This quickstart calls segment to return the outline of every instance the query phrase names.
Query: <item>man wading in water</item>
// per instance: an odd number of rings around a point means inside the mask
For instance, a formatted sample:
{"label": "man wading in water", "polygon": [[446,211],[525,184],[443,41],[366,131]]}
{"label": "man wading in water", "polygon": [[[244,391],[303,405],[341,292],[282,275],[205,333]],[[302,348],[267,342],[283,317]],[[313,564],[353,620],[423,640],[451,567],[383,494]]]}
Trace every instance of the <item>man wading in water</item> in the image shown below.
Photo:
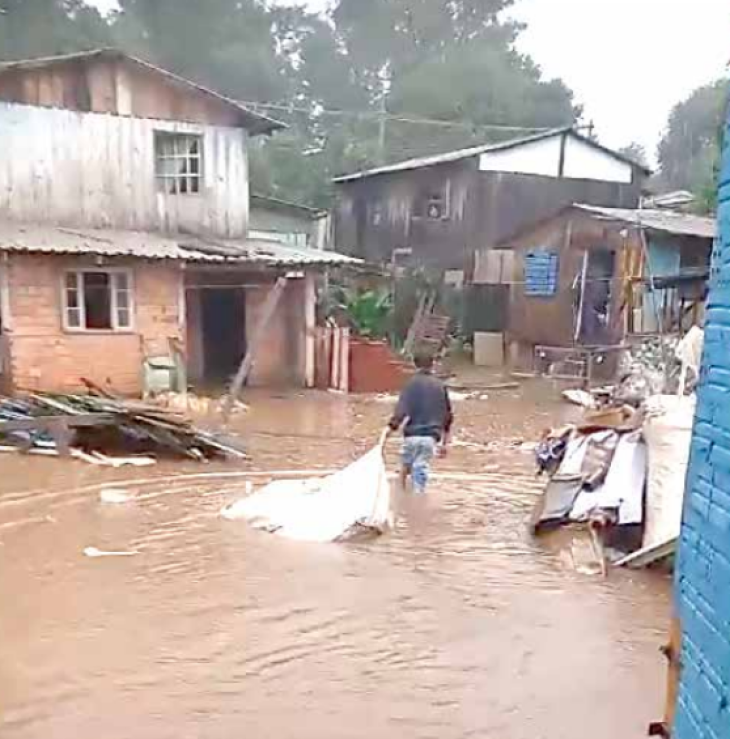
{"label": "man wading in water", "polygon": [[405,488],[408,476],[411,476],[414,493],[421,494],[425,493],[428,482],[431,462],[438,448],[441,454],[445,456],[453,420],[453,414],[448,392],[444,384],[432,374],[433,357],[429,355],[418,355],[413,359],[418,371],[402,391],[395,411],[386,430],[387,436],[403,427],[404,439],[402,452],[401,485]]}

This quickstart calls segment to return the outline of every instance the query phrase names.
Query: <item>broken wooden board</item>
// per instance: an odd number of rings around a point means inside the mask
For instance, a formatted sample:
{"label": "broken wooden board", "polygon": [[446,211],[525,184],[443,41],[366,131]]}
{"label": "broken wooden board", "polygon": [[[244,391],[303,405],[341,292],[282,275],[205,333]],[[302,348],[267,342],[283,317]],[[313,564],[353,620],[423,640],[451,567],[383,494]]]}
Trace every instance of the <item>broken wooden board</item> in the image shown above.
{"label": "broken wooden board", "polygon": [[621,567],[627,567],[633,569],[642,569],[665,559],[675,554],[678,540],[675,538],[666,542],[639,550],[623,558],[616,562],[616,566]]}

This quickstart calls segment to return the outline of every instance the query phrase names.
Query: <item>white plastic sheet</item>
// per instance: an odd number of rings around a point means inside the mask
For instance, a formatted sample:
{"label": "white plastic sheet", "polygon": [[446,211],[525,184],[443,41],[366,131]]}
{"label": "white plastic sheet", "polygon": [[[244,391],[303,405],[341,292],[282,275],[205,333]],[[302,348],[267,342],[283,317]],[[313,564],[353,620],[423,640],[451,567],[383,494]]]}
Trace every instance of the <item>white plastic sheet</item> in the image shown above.
{"label": "white plastic sheet", "polygon": [[695,396],[654,396],[647,401],[648,416],[644,426],[644,435],[648,446],[649,468],[646,513],[646,522],[643,545],[648,548],[661,545],[677,537],[680,532],[686,472],[688,463],[696,400]]}
{"label": "white plastic sheet", "polygon": [[646,448],[638,433],[621,436],[604,483],[594,491],[582,491],[576,500],[570,515],[571,520],[578,521],[586,520],[592,512],[598,509],[618,509],[619,525],[636,524],[643,522],[643,494],[646,475]]}
{"label": "white plastic sheet", "polygon": [[229,520],[245,519],[254,526],[295,540],[315,542],[329,542],[341,540],[364,529],[382,532],[391,524],[391,493],[383,456],[383,446],[380,444],[365,455],[344,469],[328,477],[306,480],[282,480],[273,482],[254,494],[223,509],[221,515]]}

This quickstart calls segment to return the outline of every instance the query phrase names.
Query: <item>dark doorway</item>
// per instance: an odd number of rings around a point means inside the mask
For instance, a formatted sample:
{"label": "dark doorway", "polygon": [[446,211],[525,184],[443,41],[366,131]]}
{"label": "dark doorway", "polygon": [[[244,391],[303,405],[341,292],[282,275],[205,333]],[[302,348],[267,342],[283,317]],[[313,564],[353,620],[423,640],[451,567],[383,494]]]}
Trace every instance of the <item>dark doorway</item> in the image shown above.
{"label": "dark doorway", "polygon": [[616,253],[607,249],[597,248],[587,251],[588,257],[585,288],[583,299],[583,313],[580,338],[583,345],[600,345],[613,343],[614,339],[611,323],[611,312],[613,297],[613,281],[615,274]]}
{"label": "dark doorway", "polygon": [[240,289],[212,289],[201,291],[201,308],[204,368],[206,381],[221,382],[228,381],[236,372],[246,351],[246,328],[245,293]]}

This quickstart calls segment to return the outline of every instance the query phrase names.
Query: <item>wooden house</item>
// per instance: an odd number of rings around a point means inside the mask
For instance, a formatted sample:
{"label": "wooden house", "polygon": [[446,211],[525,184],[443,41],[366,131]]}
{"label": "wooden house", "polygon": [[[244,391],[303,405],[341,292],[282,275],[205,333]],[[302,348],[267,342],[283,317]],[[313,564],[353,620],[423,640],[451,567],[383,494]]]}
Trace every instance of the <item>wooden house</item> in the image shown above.
{"label": "wooden house", "polygon": [[282,126],[221,95],[137,59],[110,49],[79,54],[0,64],[0,297],[2,380],[6,388],[66,390],[82,387],[82,377],[120,393],[141,393],[151,366],[175,366],[178,382],[186,373],[195,381],[218,382],[227,378],[240,362],[277,278],[288,277],[258,353],[252,383],[313,382],[314,279],[317,271],[349,260],[331,253],[250,238],[248,143],[251,136],[271,133]]}
{"label": "wooden house", "polygon": [[573,202],[584,202],[596,205],[629,208],[637,206],[648,170],[618,153],[608,149],[570,127],[519,139],[410,160],[336,178],[337,202],[333,221],[338,250],[373,262],[423,265],[463,273],[456,281],[470,282],[475,252],[492,248],[530,225],[548,219]]}
{"label": "wooden house", "polygon": [[[487,330],[503,334],[515,364],[524,367],[534,364],[535,350],[568,349],[574,347],[603,348],[607,353],[632,334],[681,333],[702,320],[716,226],[714,219],[665,210],[604,208],[575,203],[548,219],[500,243],[497,250],[478,254],[475,282],[489,292],[501,286],[506,303],[501,312],[502,323]],[[499,273],[493,267],[501,255],[508,268]]]}
{"label": "wooden house", "polygon": [[249,237],[253,238],[276,241],[296,247],[307,247],[315,249],[324,249],[330,246],[330,217],[327,211],[306,206],[259,194],[252,194],[250,198],[250,228]]}

